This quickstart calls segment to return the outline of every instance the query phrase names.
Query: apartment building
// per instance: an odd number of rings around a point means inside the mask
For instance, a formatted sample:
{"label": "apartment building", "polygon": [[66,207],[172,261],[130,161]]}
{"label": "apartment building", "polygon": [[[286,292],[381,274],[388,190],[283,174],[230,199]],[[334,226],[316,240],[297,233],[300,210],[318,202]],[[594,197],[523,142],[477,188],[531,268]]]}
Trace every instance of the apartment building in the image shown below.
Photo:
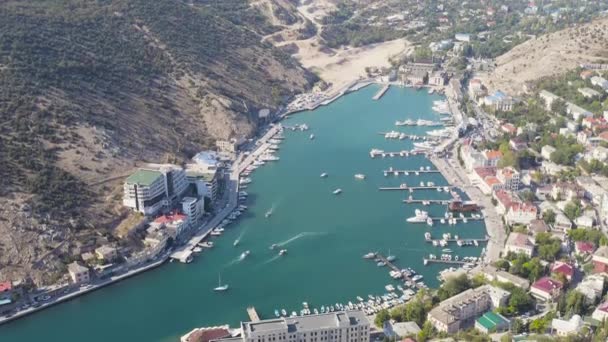
{"label": "apartment building", "polygon": [[89,270],[88,268],[81,265],[76,262],[74,262],[68,265],[68,272],[73,282],[73,283],[77,284],[84,283],[88,282],[90,279],[90,275]]}
{"label": "apartment building", "polygon": [[329,313],[296,317],[282,318],[263,320],[256,322],[245,322],[241,323],[242,335],[240,337],[229,339],[232,342],[282,342],[320,342],[324,341],[331,342],[369,342],[370,334],[370,324],[365,314],[361,311],[343,311]]}
{"label": "apartment building", "polygon": [[462,329],[465,329],[474,325],[476,319],[488,311],[505,305],[510,294],[509,292],[490,285],[484,285],[475,289],[470,289],[448,299],[442,302],[428,313],[427,318],[439,332],[454,333]]}
{"label": "apartment building", "polygon": [[124,184],[123,205],[131,208],[146,215],[154,215],[163,207],[170,206],[177,202],[181,197],[187,188],[186,174],[182,168],[176,165],[166,164],[151,164],[140,169],[126,179]]}

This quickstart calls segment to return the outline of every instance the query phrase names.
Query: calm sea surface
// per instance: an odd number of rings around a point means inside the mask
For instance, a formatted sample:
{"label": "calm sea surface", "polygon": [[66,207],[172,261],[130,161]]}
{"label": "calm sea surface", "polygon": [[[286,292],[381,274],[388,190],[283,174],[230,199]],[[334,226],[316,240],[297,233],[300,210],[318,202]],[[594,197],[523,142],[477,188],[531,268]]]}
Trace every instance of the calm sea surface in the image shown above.
{"label": "calm sea surface", "polygon": [[[413,148],[410,141],[386,140],[377,132],[398,130],[418,135],[435,128],[395,127],[393,122],[409,118],[438,120],[439,116],[431,111],[432,102],[442,97],[411,89],[391,88],[379,102],[371,100],[379,86],[369,86],[314,111],[301,113],[283,121],[286,126],[305,122],[311,129],[306,132],[285,131],[286,138],[278,154],[280,161],[265,165],[252,174],[253,183],[249,185],[249,210],[239,222],[229,226],[223,236],[215,239],[216,247],[200,254],[192,264],[171,263],[154,270],[0,327],[0,341],[22,342],[47,340],[100,342],[115,341],[178,341],[179,336],[196,327],[229,323],[234,327],[242,320],[247,320],[246,307],[253,305],[262,317],[274,317],[273,310],[285,308],[288,312],[300,310],[303,300],[315,307],[352,300],[372,294],[383,294],[385,284],[394,283],[388,274],[388,269],[377,267],[374,262],[362,259],[362,255],[371,251],[389,252],[398,257],[396,264],[402,267],[411,267],[424,276],[425,284],[437,287],[437,272],[448,266],[435,265],[423,266],[422,257],[430,253],[441,254],[440,248],[424,242],[424,232],[431,231],[436,238],[445,232],[478,239],[486,235],[483,222],[460,223],[454,226],[436,224],[431,228],[423,224],[409,224],[404,221],[420,206],[402,203],[409,193],[398,191],[379,191],[378,187],[431,181],[439,185],[448,185],[440,174],[385,177],[382,170],[392,167],[399,169],[417,169],[421,166],[433,166],[425,157],[370,159],[370,148],[398,151]],[[426,190],[413,193],[415,199],[434,199],[449,198],[447,193]],[[453,247],[459,256],[479,256],[481,247]],[[223,294],[211,291],[218,284],[218,273],[231,289]],[[283,245],[289,252],[280,258],[268,247],[274,243]],[[446,207],[435,205],[424,208],[434,216],[442,216]],[[239,254],[250,249],[250,256],[239,262]],[[352,176],[361,172],[368,177],[362,181]],[[341,187],[343,194],[336,196],[331,193]],[[264,214],[272,208],[274,214],[267,219]],[[318,176],[324,172],[330,175],[323,179]],[[240,244],[234,248],[233,243],[238,237]],[[308,139],[312,132],[315,140]]]}

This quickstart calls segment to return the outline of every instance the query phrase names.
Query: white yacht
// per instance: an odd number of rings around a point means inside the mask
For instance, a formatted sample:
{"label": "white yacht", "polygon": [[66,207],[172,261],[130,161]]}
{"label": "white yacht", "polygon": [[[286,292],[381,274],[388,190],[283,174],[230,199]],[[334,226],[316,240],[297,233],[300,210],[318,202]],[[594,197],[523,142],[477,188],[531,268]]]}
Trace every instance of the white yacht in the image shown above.
{"label": "white yacht", "polygon": [[427,217],[426,221],[427,225],[432,226],[433,226],[433,222],[432,218],[428,217]]}
{"label": "white yacht", "polygon": [[355,178],[361,180],[363,180],[367,177],[363,174],[355,174],[354,176]]}
{"label": "white yacht", "polygon": [[250,251],[248,250],[244,252],[240,255],[239,260],[244,260],[250,253]]}
{"label": "white yacht", "polygon": [[214,291],[218,291],[219,292],[228,290],[229,286],[230,285],[226,284],[222,285],[221,282],[221,275],[218,275],[218,286],[214,288]]}
{"label": "white yacht", "polygon": [[366,254],[362,257],[365,259],[372,259],[376,257],[376,253],[372,252],[370,252]]}
{"label": "white yacht", "polygon": [[311,134],[309,137],[310,140],[313,140],[315,138],[314,134]]}
{"label": "white yacht", "polygon": [[323,172],[320,176],[321,178],[325,178],[329,175],[328,174],[324,172],[324,174]]}
{"label": "white yacht", "polygon": [[334,196],[335,195],[337,195],[341,193],[343,191],[339,188],[333,191]]}
{"label": "white yacht", "polygon": [[286,254],[287,253],[287,249],[282,249],[279,251],[279,255],[281,256]]}
{"label": "white yacht", "polygon": [[428,212],[420,210],[421,209],[416,209],[415,212],[415,216],[413,217],[411,217],[406,220],[407,222],[416,223],[425,223],[428,217]]}

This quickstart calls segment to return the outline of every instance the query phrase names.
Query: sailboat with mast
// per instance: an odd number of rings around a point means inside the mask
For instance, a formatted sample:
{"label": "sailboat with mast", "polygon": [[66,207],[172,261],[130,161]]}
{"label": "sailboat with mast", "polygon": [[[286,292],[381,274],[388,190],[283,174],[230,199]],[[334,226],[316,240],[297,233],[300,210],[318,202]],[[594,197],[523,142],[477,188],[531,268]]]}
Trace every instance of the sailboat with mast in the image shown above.
{"label": "sailboat with mast", "polygon": [[216,291],[220,292],[228,290],[229,286],[230,285],[226,284],[222,285],[221,280],[221,276],[222,275],[218,274],[218,286],[214,288],[214,291]]}

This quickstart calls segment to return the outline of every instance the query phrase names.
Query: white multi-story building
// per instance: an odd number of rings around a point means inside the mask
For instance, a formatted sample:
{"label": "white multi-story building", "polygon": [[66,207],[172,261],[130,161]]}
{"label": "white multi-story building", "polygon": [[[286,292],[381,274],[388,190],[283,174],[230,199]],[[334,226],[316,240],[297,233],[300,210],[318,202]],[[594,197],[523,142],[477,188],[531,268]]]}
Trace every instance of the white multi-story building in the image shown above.
{"label": "white multi-story building", "polygon": [[428,313],[427,320],[431,322],[436,329],[441,332],[454,333],[462,329],[472,326],[477,318],[488,311],[505,305],[510,293],[499,288],[489,285],[484,285],[475,289],[470,289],[447,299],[442,302]]}
{"label": "white multi-story building", "polygon": [[68,265],[68,272],[73,282],[73,283],[77,284],[84,283],[88,282],[90,279],[90,275],[89,270],[88,268],[81,265],[76,262],[74,262]]}
{"label": "white multi-story building", "polygon": [[545,103],[546,109],[546,110],[550,111],[552,103],[556,100],[561,99],[560,97],[552,93],[545,90],[541,90],[539,93],[539,97],[543,99]]}
{"label": "white multi-story building", "polygon": [[123,205],[131,208],[146,215],[152,215],[156,213],[164,206],[168,206],[172,205],[178,201],[186,190],[188,185],[185,172],[181,167],[169,164],[149,164],[147,167],[140,169],[126,179],[124,186]]}
{"label": "white multi-story building", "polygon": [[188,164],[186,167],[186,171],[188,183],[193,184],[196,189],[198,197],[208,197],[213,202],[217,197],[219,189],[219,181],[222,176],[222,172],[220,169],[212,170],[205,169],[196,164]]}
{"label": "white multi-story building", "polygon": [[196,223],[201,217],[204,212],[204,197],[199,198],[191,197],[184,197],[181,202],[182,206],[182,213],[188,217],[188,221],[192,224]]}
{"label": "white multi-story building", "polygon": [[256,322],[245,322],[241,323],[242,335],[239,337],[228,339],[231,342],[336,342],[369,342],[370,334],[370,324],[365,314],[361,311],[350,311],[346,312],[337,312],[297,317],[283,318],[264,320]]}
{"label": "white multi-story building", "polygon": [[520,181],[520,173],[512,167],[505,167],[505,168],[497,170],[496,178],[502,183],[502,186],[505,190],[516,191],[519,189]]}

